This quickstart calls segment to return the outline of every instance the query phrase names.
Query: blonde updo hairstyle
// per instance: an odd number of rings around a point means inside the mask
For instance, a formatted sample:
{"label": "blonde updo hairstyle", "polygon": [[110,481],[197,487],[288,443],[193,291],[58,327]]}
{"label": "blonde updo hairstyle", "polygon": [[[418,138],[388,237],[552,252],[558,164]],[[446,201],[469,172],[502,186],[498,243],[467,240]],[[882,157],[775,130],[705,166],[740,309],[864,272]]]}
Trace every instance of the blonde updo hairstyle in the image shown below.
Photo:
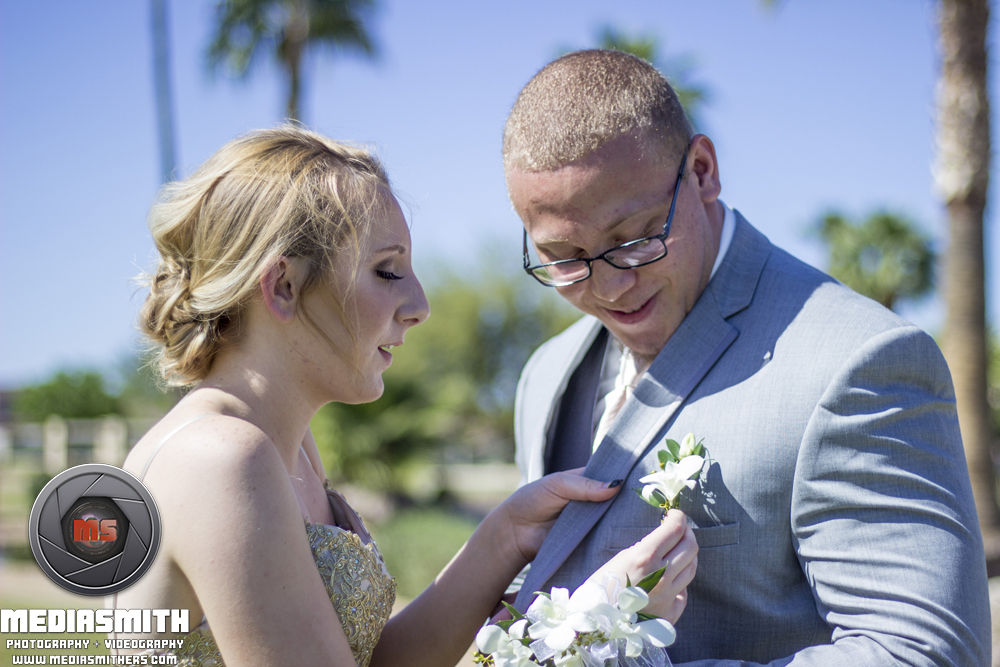
{"label": "blonde updo hairstyle", "polygon": [[[301,294],[330,279],[336,266],[354,276],[373,219],[385,214],[392,190],[380,161],[366,150],[340,143],[299,127],[288,125],[243,135],[224,146],[187,179],[166,185],[149,215],[148,224],[161,258],[155,272],[147,276],[150,291],[140,315],[140,328],[150,341],[153,366],[169,386],[195,385],[206,377],[221,346],[238,338],[247,306],[259,293],[259,277],[282,256],[307,259],[308,272]],[[332,298],[356,345],[357,340],[346,311],[347,292]],[[300,314],[312,325],[314,321],[300,304]],[[347,359],[347,351],[338,350]]]}

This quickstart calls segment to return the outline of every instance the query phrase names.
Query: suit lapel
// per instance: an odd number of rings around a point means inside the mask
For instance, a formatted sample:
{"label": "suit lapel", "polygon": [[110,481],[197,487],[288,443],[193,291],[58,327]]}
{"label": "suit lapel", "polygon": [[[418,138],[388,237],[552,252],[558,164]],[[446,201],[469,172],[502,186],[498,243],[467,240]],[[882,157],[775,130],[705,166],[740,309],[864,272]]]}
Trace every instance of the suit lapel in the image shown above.
{"label": "suit lapel", "polygon": [[[638,461],[657,440],[684,401],[738,336],[738,331],[724,319],[746,307],[751,300],[759,277],[770,251],[770,243],[737,213],[737,226],[731,246],[716,275],[646,373],[585,469],[584,476],[604,481],[626,478]],[[534,591],[539,590],[565,561],[609,507],[614,499],[601,503],[570,502],[555,523],[535,559],[516,601],[516,606],[523,610],[530,604]]]}
{"label": "suit lapel", "polygon": [[[543,421],[533,423],[524,430],[527,435],[524,446],[529,454],[527,479],[532,480],[543,476],[546,450],[546,438],[550,431],[552,423],[569,379],[588,351],[603,326],[596,318],[585,316],[560,336],[566,336],[559,349],[566,352],[548,361],[546,367],[532,373],[532,382],[537,384],[531,388],[530,396],[525,392],[524,400],[537,401],[543,397],[547,400],[548,410],[543,416]],[[523,414],[527,411],[520,407],[514,414]]]}
{"label": "suit lapel", "polygon": [[[623,407],[611,429],[586,467],[584,476],[605,481],[626,478],[638,460],[652,444],[685,399],[737,336],[737,331],[721,317],[710,292],[706,290],[639,383],[633,395]],[[539,551],[517,600],[517,607],[524,609],[530,603],[533,592],[541,587],[573,551],[611,504],[613,500],[602,503],[570,502],[557,520]]]}

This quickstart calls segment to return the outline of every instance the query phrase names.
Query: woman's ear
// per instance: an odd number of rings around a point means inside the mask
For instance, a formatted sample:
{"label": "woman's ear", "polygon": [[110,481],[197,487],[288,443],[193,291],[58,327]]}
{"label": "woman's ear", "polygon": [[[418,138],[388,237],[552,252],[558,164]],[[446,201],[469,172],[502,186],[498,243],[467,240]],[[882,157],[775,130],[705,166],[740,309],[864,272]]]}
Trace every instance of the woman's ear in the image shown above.
{"label": "woman's ear", "polygon": [[261,274],[260,283],[263,301],[267,310],[278,320],[285,323],[291,322],[295,315],[299,293],[298,266],[287,257],[281,256],[266,270]]}

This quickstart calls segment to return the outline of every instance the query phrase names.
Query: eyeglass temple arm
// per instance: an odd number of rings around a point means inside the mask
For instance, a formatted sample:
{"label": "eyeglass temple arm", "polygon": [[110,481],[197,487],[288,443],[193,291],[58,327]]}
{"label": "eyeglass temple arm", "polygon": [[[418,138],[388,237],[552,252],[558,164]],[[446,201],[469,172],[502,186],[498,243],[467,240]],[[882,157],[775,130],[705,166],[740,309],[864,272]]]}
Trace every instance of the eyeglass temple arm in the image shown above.
{"label": "eyeglass temple arm", "polygon": [[[686,163],[687,151],[684,152],[680,166],[671,203],[663,233],[666,237],[669,233],[672,224],[674,211],[677,199],[677,194],[682,181]],[[525,253],[527,251],[525,245]]]}

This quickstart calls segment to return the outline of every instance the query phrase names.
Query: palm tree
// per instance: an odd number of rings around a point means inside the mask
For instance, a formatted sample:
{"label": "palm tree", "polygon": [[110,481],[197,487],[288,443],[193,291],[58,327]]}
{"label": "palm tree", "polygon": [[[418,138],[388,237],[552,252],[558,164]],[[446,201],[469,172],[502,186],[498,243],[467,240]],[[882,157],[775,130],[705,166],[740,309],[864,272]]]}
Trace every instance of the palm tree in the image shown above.
{"label": "palm tree", "polygon": [[891,310],[901,298],[918,298],[931,292],[934,281],[933,269],[935,258],[930,239],[919,231],[912,222],[901,216],[879,211],[871,215],[860,224],[853,224],[838,213],[828,213],[819,222],[818,231],[829,250],[829,273],[854,290],[875,300]]}
{"label": "palm tree", "polygon": [[986,33],[989,12],[986,0],[941,0],[939,7],[939,45],[941,56],[941,69],[937,93],[938,119],[936,186],[947,208],[950,236],[946,262],[945,280],[947,311],[943,348],[954,379],[960,425],[981,528],[987,540],[988,557],[1000,557],[1000,549],[991,549],[992,537],[1000,534],[1000,512],[996,500],[996,484],[991,452],[991,434],[987,396],[987,367],[984,277],[983,220],[989,180],[990,142],[989,104],[987,93],[987,68]]}
{"label": "palm tree", "polygon": [[307,49],[316,44],[354,49],[370,57],[375,55],[375,48],[366,26],[366,21],[374,6],[374,0],[219,0],[216,7],[216,30],[208,52],[209,65],[215,69],[225,64],[236,76],[245,76],[266,47],[288,75],[289,85],[285,117],[294,120],[301,120],[302,63]]}

